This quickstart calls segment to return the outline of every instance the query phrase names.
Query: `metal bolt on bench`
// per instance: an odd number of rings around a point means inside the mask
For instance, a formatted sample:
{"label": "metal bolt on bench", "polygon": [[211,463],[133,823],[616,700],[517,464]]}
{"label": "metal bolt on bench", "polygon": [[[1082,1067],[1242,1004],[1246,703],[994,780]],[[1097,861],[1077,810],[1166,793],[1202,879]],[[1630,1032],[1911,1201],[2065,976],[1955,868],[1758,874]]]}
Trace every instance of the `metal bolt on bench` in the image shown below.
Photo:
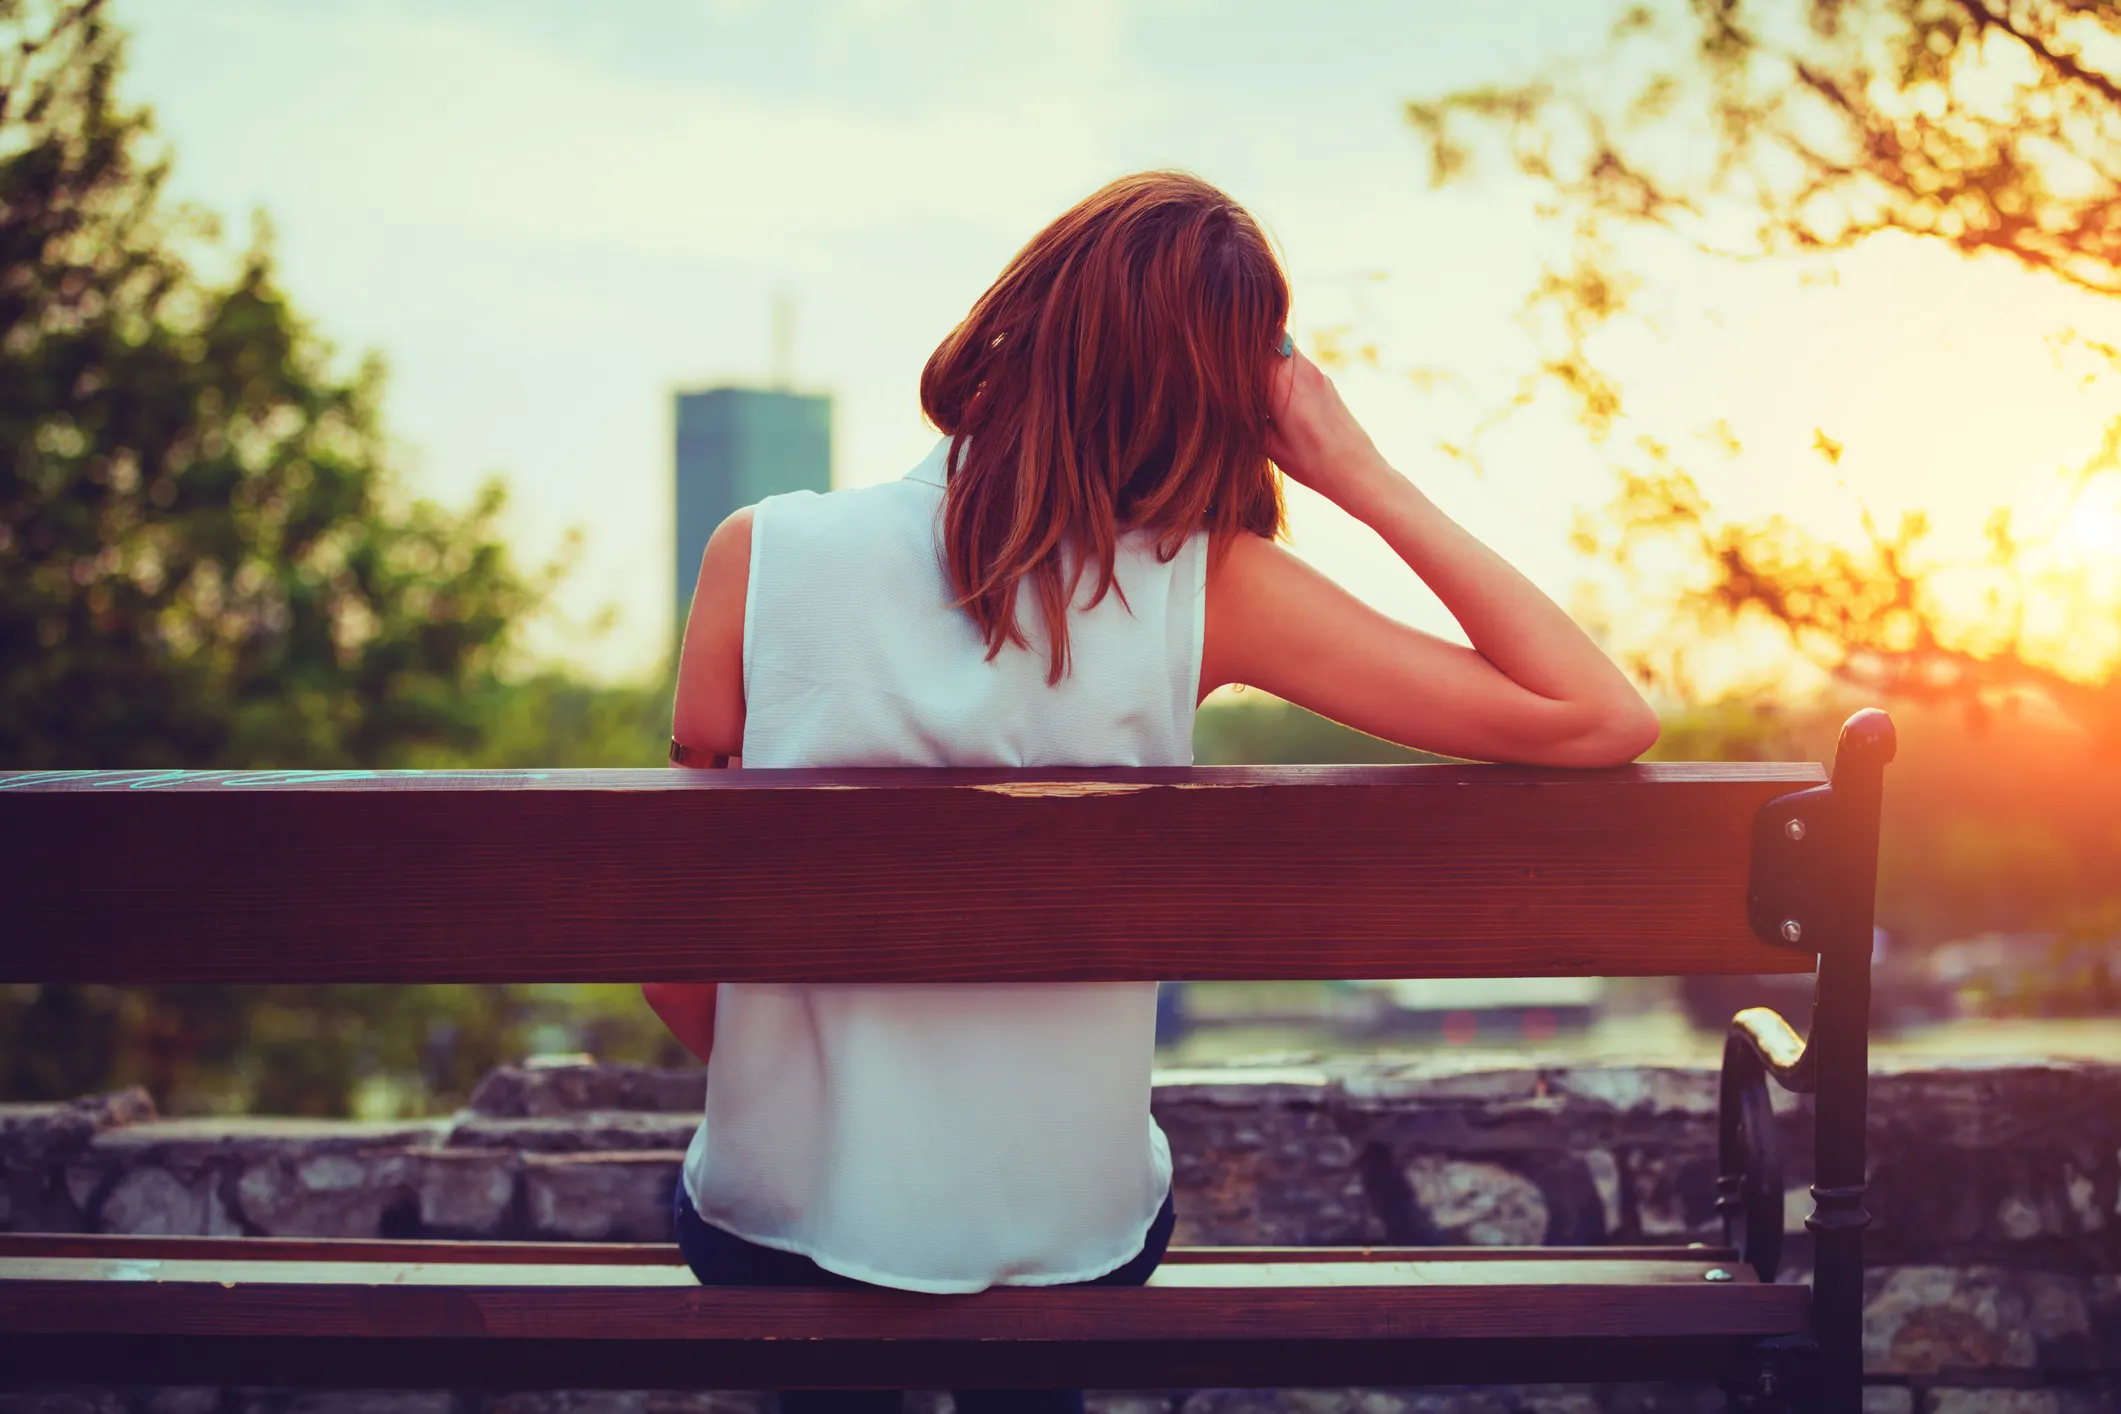
{"label": "metal bolt on bench", "polygon": [[[960,982],[1816,972],[1809,1038],[1763,1008],[1734,1017],[1725,1049],[1720,1120],[1722,1248],[1176,1249],[1146,1289],[993,1289],[978,1295],[699,1288],[670,1246],[0,1234],[0,1386],[63,1382],[461,1388],[1176,1387],[1720,1378],[1742,1409],[1858,1414],[1869,961],[1880,791],[1894,736],[1884,713],[1863,711],[1844,728],[1831,779],[1807,764],[1651,764],[1587,773],[1456,765],[1084,771],[734,771],[0,773],[1,983],[643,981]],[[1814,1286],[1778,1282],[1784,1173],[1765,1081],[1815,1096]]]}

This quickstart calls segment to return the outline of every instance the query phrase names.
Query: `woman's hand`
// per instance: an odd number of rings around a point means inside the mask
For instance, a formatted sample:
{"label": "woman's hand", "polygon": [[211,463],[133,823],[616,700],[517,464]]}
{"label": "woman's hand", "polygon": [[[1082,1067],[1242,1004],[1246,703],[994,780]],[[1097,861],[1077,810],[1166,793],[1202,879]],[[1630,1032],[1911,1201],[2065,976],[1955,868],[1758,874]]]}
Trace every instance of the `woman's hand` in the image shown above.
{"label": "woman's hand", "polygon": [[1378,452],[1372,440],[1344,404],[1329,376],[1299,350],[1281,361],[1270,396],[1269,456],[1286,475],[1315,491],[1358,518],[1367,520],[1366,508],[1380,486],[1399,477]]}
{"label": "woman's hand", "polygon": [[1658,721],[1630,681],[1572,620],[1532,583],[1445,514],[1386,463],[1318,366],[1298,354],[1284,360],[1271,391],[1269,453],[1287,475],[1319,492],[1378,533],[1457,618],[1472,646],[1454,644],[1382,616],[1283,547],[1263,537],[1238,533],[1210,563],[1200,695],[1230,682],[1253,685],[1374,736],[1455,756],[1559,766],[1607,767],[1631,760],[1656,741]]}

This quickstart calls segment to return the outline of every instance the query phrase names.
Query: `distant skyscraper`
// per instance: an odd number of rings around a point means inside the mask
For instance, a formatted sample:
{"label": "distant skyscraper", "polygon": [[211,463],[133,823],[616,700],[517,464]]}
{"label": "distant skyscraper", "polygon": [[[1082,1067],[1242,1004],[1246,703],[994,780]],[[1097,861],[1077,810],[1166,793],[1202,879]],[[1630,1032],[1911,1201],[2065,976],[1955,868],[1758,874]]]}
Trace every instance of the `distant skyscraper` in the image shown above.
{"label": "distant skyscraper", "polygon": [[701,556],[712,532],[732,511],[770,495],[805,489],[823,492],[830,488],[831,446],[831,399],[829,395],[730,387],[676,395],[675,504],[676,558],[675,581],[678,622],[681,627],[696,583]]}

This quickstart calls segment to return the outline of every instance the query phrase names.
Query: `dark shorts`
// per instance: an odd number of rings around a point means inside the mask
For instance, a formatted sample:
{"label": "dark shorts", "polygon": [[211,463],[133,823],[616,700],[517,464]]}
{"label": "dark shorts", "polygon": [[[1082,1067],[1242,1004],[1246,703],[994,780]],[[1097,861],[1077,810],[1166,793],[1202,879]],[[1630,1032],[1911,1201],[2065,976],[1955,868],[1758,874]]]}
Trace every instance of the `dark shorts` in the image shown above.
{"label": "dark shorts", "polygon": [[[674,1197],[674,1234],[684,1258],[703,1286],[860,1288],[869,1284],[821,1268],[807,1257],[751,1243],[701,1219],[680,1182]],[[957,1414],[1081,1414],[1083,1403],[1079,1390],[954,1391]],[[900,1393],[880,1391],[807,1391],[780,1395],[781,1414],[897,1414]],[[1176,1214],[1168,1193],[1138,1254],[1122,1266],[1096,1279],[1071,1285],[1112,1287],[1139,1286],[1146,1282],[1164,1256],[1172,1236]]]}
{"label": "dark shorts", "polygon": [[[701,1219],[680,1181],[674,1197],[674,1232],[681,1251],[698,1280],[705,1285],[753,1287],[861,1287],[869,1284],[822,1268],[807,1257],[749,1242]],[[1118,1287],[1143,1285],[1164,1257],[1176,1222],[1173,1202],[1168,1192],[1138,1254],[1120,1267],[1100,1277],[1072,1285]]]}

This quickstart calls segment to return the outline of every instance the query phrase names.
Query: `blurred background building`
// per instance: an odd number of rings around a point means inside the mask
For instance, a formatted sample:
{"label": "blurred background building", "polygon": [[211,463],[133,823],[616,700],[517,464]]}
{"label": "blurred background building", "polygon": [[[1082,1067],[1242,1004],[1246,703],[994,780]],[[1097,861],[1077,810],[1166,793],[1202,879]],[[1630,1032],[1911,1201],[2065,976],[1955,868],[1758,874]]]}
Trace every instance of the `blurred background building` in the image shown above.
{"label": "blurred background building", "polygon": [[767,496],[798,490],[826,491],[830,488],[832,457],[832,400],[829,394],[798,392],[786,389],[729,386],[677,394],[675,413],[675,572],[676,622],[682,626],[695,584],[701,557],[711,532],[730,514]]}

